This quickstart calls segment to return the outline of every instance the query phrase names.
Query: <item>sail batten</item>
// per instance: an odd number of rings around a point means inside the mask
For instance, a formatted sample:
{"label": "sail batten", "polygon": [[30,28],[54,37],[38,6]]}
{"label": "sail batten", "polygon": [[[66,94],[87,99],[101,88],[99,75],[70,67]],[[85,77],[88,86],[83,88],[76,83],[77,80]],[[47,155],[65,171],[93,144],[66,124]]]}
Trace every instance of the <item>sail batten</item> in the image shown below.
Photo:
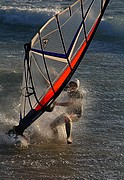
{"label": "sail batten", "polygon": [[21,119],[19,125],[19,129],[24,130],[34,122],[39,116],[43,114],[48,106],[56,99],[70,79],[81,61],[91,41],[109,1],[110,0],[88,0],[84,1],[82,0],[78,0],[73,4],[66,9],[50,19],[39,31],[34,37],[31,41],[30,46],[26,48],[26,52],[25,59],[23,80],[22,87],[21,113]]}
{"label": "sail batten", "polygon": [[37,53],[40,54],[44,55],[42,54],[46,55],[60,58],[66,59],[66,55],[65,54],[61,54],[52,52],[44,51],[32,48],[31,49],[32,51]]}

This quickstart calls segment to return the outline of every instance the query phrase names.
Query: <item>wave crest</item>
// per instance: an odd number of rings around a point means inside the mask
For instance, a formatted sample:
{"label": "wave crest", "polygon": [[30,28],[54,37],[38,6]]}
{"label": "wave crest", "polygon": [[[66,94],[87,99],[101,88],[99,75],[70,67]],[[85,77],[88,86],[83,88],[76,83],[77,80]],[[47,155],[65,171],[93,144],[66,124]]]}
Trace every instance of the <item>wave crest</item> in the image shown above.
{"label": "wave crest", "polygon": [[55,9],[51,8],[31,8],[31,7],[27,9],[27,7],[20,8],[18,7],[6,6],[2,6],[2,8],[0,10],[0,21],[4,24],[14,25],[18,24],[23,25],[39,25],[43,24],[51,17],[56,14],[59,10],[57,7]]}

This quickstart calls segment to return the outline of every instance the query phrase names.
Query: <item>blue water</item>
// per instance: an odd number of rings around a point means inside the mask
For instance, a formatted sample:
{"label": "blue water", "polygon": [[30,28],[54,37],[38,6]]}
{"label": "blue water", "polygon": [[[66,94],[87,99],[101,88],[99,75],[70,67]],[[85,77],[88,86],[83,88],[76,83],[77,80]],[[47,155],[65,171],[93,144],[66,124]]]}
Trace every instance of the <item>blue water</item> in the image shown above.
{"label": "blue water", "polygon": [[[11,127],[18,122],[19,113],[20,90],[22,79],[24,53],[23,44],[30,41],[31,39],[45,22],[56,13],[63,9],[74,1],[60,0],[1,0],[0,3],[0,147],[0,179],[74,179],[104,179],[119,180],[124,179],[124,35],[123,37],[124,31],[124,0],[110,1],[109,5],[91,44],[84,58],[76,72],[75,75],[80,79],[82,88],[84,92],[84,112],[80,122],[74,124],[73,129],[73,143],[70,147],[63,141],[54,142],[50,139],[44,136],[37,134],[36,128],[32,128],[31,141],[31,145],[26,149],[16,149],[9,146],[5,140],[4,133]],[[43,122],[39,123],[41,127]],[[32,126],[37,126],[37,123]]]}

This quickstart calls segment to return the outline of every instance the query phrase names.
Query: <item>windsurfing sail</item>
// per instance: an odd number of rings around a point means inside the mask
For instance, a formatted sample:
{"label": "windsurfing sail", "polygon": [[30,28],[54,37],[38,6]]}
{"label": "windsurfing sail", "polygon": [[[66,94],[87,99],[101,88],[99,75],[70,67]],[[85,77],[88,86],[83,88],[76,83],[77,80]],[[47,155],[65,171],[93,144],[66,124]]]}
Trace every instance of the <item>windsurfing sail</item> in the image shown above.
{"label": "windsurfing sail", "polygon": [[99,23],[108,4],[109,0],[78,0],[73,4],[63,11],[59,13],[53,17],[45,24],[28,44],[25,44],[25,52],[24,69],[22,89],[20,120],[19,124],[16,128],[17,133],[22,132],[28,127],[41,115],[49,108],[52,103],[58,96],[71,78],[82,59],[90,43]]}

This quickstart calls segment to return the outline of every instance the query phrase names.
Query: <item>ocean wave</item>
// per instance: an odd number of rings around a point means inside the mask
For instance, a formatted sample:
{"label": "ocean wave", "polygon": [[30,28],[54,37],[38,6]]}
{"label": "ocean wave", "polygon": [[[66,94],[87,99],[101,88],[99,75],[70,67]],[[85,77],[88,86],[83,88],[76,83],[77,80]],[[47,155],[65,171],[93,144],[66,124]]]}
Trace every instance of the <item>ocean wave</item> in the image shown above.
{"label": "ocean wave", "polygon": [[60,11],[60,7],[52,8],[45,8],[47,7],[41,8],[33,8],[29,7],[27,10],[27,7],[19,8],[20,7],[6,6],[2,6],[0,9],[0,22],[4,23],[2,24],[13,25],[31,25],[33,26],[41,24],[40,25],[44,24],[49,18],[50,18]]}
{"label": "ocean wave", "polygon": [[104,36],[104,38],[102,39],[108,40],[106,39],[107,37],[109,41],[111,37],[111,42],[113,38],[113,40],[117,40],[115,39],[120,40],[118,39],[123,40],[122,36],[123,38],[124,26],[124,19],[122,17],[116,16],[117,17],[113,16],[109,16],[107,17],[106,17],[103,19],[102,20],[99,27],[97,32],[97,36],[101,36],[100,37]]}

